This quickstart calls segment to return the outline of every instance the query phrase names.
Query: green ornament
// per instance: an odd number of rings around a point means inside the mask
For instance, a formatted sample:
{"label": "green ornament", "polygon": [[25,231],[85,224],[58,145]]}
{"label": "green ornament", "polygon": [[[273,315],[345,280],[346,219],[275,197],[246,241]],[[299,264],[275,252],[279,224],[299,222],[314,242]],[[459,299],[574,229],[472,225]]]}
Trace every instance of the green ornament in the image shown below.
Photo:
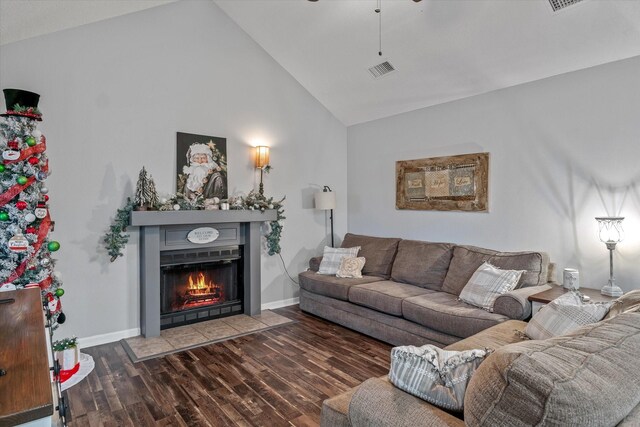
{"label": "green ornament", "polygon": [[19,176],[17,179],[17,183],[21,185],[25,185],[28,181],[27,177],[23,176]]}
{"label": "green ornament", "polygon": [[0,164],[0,173],[1,173],[5,172],[6,168],[3,164]]}
{"label": "green ornament", "polygon": [[32,147],[36,145],[36,139],[32,136],[28,136],[25,140],[25,141],[29,147]]}
{"label": "green ornament", "polygon": [[55,290],[55,296],[57,297],[61,297],[63,296],[65,292],[64,289],[60,288],[59,288]]}
{"label": "green ornament", "polygon": [[53,252],[57,251],[60,247],[60,243],[56,241],[50,241],[47,246],[47,247],[49,251]]}
{"label": "green ornament", "polygon": [[1,211],[0,214],[0,221],[7,221],[9,220],[9,216],[7,212],[3,211]]}

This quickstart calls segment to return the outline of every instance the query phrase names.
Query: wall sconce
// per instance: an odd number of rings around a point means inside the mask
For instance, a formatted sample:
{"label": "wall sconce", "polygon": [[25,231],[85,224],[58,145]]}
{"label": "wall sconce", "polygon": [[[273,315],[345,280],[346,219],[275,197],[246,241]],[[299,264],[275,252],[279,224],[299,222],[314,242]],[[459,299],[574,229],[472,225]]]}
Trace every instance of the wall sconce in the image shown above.
{"label": "wall sconce", "polygon": [[259,194],[264,195],[263,177],[263,173],[265,169],[269,166],[269,146],[255,146],[256,153],[255,158],[255,167],[260,169],[260,177]]}
{"label": "wall sconce", "polygon": [[314,194],[315,208],[319,210],[330,210],[331,236],[331,246],[334,247],[334,232],[333,213],[333,209],[335,209],[336,205],[335,193],[331,190],[329,186],[324,186],[323,191],[321,192],[317,192]]}
{"label": "wall sconce", "polygon": [[606,244],[607,249],[610,251],[610,277],[607,285],[602,288],[601,294],[609,296],[618,297],[624,293],[619,286],[615,285],[615,280],[613,270],[613,251],[615,250],[616,244],[622,241],[624,237],[624,233],[622,227],[622,222],[625,217],[598,217],[594,218],[598,221],[599,233],[599,239]]}

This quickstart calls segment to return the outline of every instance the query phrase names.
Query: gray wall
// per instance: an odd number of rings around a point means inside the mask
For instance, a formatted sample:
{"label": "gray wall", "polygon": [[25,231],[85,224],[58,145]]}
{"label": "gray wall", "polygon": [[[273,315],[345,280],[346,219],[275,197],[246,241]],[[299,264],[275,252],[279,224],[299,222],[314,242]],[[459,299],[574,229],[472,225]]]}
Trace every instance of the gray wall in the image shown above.
{"label": "gray wall", "polygon": [[[626,290],[640,287],[640,81],[640,56],[630,59],[596,67],[358,125],[348,127],[348,156],[349,232],[435,241],[457,242],[504,250],[546,250],[559,267],[577,267],[581,273],[581,281],[586,287],[600,288],[608,279],[608,251],[598,239],[595,216],[625,215],[626,240],[619,244],[614,261],[619,285]],[[490,151],[490,213],[474,213],[395,210],[395,161],[469,153]]]}
{"label": "gray wall", "polygon": [[[342,235],[346,229],[346,128],[210,1],[182,1],[176,3],[0,47],[0,86],[28,89],[40,93],[44,121],[40,128],[47,137],[52,174],[47,183],[51,195],[50,208],[57,227],[52,237],[61,242],[57,268],[63,275],[66,292],[62,302],[69,319],[57,336],[75,335],[83,337],[138,328],[139,324],[138,233],[134,229],[124,257],[111,265],[101,245],[102,235],[125,196],[132,194],[139,170],[144,164],[155,180],[159,191],[175,192],[175,140],[177,131],[227,137],[230,193],[257,188],[257,175],[253,167],[251,146],[257,139],[270,146],[273,170],[264,180],[267,195],[286,196],[286,219],[282,243],[284,260],[292,276],[305,268],[308,258],[319,251],[328,235],[323,212],[312,210],[312,192],[325,184],[337,190],[336,233]],[[286,278],[280,259],[262,256],[263,304],[296,297],[299,289]]]}

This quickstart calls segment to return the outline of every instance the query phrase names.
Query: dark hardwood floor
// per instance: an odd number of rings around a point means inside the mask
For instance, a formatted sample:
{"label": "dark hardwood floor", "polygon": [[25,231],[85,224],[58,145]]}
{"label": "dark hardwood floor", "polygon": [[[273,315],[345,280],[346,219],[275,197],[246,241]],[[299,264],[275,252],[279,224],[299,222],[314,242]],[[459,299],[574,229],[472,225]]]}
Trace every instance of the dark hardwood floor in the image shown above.
{"label": "dark hardwood floor", "polygon": [[371,377],[383,375],[388,372],[390,345],[304,313],[296,305],[273,311],[299,322],[263,332],[135,364],[131,362],[118,342],[81,350],[93,356],[96,366],[89,377],[65,392],[70,407],[69,426],[224,426],[229,425],[252,426],[310,426],[319,424],[322,401],[357,385]]}

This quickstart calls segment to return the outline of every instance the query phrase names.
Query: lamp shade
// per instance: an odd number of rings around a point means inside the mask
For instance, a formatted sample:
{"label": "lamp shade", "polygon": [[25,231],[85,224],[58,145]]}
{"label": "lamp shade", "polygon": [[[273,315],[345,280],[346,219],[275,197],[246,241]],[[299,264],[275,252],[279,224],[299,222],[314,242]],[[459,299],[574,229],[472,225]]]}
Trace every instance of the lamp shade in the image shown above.
{"label": "lamp shade", "polygon": [[321,210],[328,210],[335,209],[336,205],[335,193],[330,191],[319,192],[315,193],[314,197],[315,203],[315,208]]}
{"label": "lamp shade", "polygon": [[265,146],[257,146],[256,148],[255,146],[256,152],[256,163],[255,161],[256,168],[262,168],[269,165],[269,147]]}
{"label": "lamp shade", "polygon": [[597,217],[595,218],[598,222],[599,232],[599,239],[604,243],[617,243],[622,241],[624,237],[624,232],[622,226],[622,222],[624,219],[624,217]]}

